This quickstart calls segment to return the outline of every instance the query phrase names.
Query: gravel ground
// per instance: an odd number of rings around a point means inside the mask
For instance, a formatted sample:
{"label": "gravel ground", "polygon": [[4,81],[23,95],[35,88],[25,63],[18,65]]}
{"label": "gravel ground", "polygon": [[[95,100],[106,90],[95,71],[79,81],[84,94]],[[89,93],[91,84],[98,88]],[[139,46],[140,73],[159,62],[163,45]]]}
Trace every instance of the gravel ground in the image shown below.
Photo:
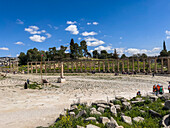
{"label": "gravel ground", "polygon": [[[25,90],[23,88],[24,83],[27,78],[35,82],[40,82],[40,75],[25,75],[17,74],[13,75],[9,73],[6,79],[0,79],[0,124],[1,128],[8,128],[6,127],[15,128],[34,128],[38,126],[48,126],[54,122],[61,112],[63,112],[64,108],[68,108],[70,104],[78,101],[79,100],[82,102],[86,101],[86,102],[90,103],[93,101],[101,99],[105,100],[112,99],[116,96],[123,96],[127,98],[131,98],[135,96],[137,91],[140,90],[143,95],[144,95],[152,91],[153,84],[158,83],[164,85],[165,92],[168,92],[167,88],[168,84],[167,81],[170,81],[169,77],[163,76],[156,76],[153,78],[149,75],[136,75],[126,76],[128,75],[115,76],[112,74],[74,74],[74,76],[66,76],[66,83],[56,83],[59,76],[55,75],[47,76],[43,76],[43,78],[48,80],[53,86],[52,88],[48,88],[40,90],[33,90],[29,89]],[[59,85],[59,88],[54,87]]]}

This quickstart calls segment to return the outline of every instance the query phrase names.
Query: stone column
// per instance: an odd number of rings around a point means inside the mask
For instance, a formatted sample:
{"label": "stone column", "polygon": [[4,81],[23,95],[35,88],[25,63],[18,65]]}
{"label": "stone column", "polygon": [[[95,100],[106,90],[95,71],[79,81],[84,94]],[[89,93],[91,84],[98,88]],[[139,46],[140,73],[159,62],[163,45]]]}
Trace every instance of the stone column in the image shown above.
{"label": "stone column", "polygon": [[87,72],[87,62],[85,61],[84,60],[85,72]]}
{"label": "stone column", "polygon": [[106,71],[110,72],[110,64],[108,60],[107,62],[108,70]]}
{"label": "stone column", "polygon": [[140,70],[140,63],[138,58],[137,60],[137,69],[138,67],[137,71],[139,74]]}
{"label": "stone column", "polygon": [[46,60],[45,63],[45,73],[47,73],[47,69]]}
{"label": "stone column", "polygon": [[170,73],[170,58],[167,59],[168,65],[168,73]]}
{"label": "stone column", "polygon": [[93,65],[94,63],[94,73],[96,70],[96,66],[95,68],[96,63],[95,59]]}
{"label": "stone column", "polygon": [[103,61],[103,72],[105,72],[105,61]]}
{"label": "stone column", "polygon": [[17,70],[16,68],[18,74],[18,61],[16,62]]}
{"label": "stone column", "polygon": [[27,64],[27,72],[29,75],[29,61]]}
{"label": "stone column", "polygon": [[31,63],[31,73],[33,73],[33,69],[32,62]]}
{"label": "stone column", "polygon": [[69,62],[67,62],[67,72],[69,72]]}
{"label": "stone column", "polygon": [[61,68],[60,77],[63,78],[64,78],[63,72],[64,72],[63,62],[61,62]]}
{"label": "stone column", "polygon": [[50,74],[51,72],[51,62],[49,62]]}
{"label": "stone column", "polygon": [[10,62],[10,72],[12,72],[12,62]]}
{"label": "stone column", "polygon": [[115,70],[114,59],[112,62],[112,71],[114,74]]}
{"label": "stone column", "polygon": [[119,67],[119,59],[117,59],[117,72],[120,72]]}
{"label": "stone column", "polygon": [[129,72],[129,59],[127,59],[127,72]]}
{"label": "stone column", "polygon": [[155,70],[154,68],[156,74],[157,72],[157,58],[155,58]]}
{"label": "stone column", "polygon": [[81,74],[83,71],[82,60],[81,62],[80,60],[80,68]]}
{"label": "stone column", "polygon": [[100,61],[98,61],[98,72],[100,72]]}
{"label": "stone column", "polygon": [[54,67],[53,73],[57,72],[56,71],[56,69],[55,60],[53,63],[53,69]]}
{"label": "stone column", "polygon": [[124,69],[124,60],[122,60],[122,72],[126,71]]}
{"label": "stone column", "polygon": [[135,71],[134,66],[134,57],[132,60],[132,72],[134,72]]}
{"label": "stone column", "polygon": [[146,72],[145,67],[145,59],[143,59],[143,72],[145,73]]}
{"label": "stone column", "polygon": [[163,62],[163,58],[161,58],[161,73],[164,73],[163,68],[164,67],[163,64],[164,66]]}
{"label": "stone column", "polygon": [[36,74],[37,72],[37,62],[35,62],[36,64]]}
{"label": "stone column", "polygon": [[89,66],[90,64],[90,73],[92,70],[92,63],[93,62],[89,61],[90,62]]}
{"label": "stone column", "polygon": [[148,58],[148,63],[149,67],[148,72],[151,73],[152,72],[151,69],[151,60],[152,59]]}
{"label": "stone column", "polygon": [[76,61],[76,72],[78,72],[78,61]]}
{"label": "stone column", "polygon": [[71,61],[71,69],[72,67],[71,71],[74,72],[73,61]]}

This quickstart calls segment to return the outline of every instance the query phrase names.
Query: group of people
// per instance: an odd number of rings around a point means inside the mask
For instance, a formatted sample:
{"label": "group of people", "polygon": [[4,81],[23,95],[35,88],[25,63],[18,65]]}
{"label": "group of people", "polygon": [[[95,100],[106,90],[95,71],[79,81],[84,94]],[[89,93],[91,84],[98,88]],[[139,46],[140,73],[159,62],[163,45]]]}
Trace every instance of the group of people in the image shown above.
{"label": "group of people", "polygon": [[157,84],[153,85],[153,91],[156,95],[161,94],[165,93],[164,92],[164,89],[162,85],[159,84],[155,85]]}
{"label": "group of people", "polygon": [[29,80],[28,78],[26,83],[25,81],[24,88],[25,89],[27,89],[29,84]]}

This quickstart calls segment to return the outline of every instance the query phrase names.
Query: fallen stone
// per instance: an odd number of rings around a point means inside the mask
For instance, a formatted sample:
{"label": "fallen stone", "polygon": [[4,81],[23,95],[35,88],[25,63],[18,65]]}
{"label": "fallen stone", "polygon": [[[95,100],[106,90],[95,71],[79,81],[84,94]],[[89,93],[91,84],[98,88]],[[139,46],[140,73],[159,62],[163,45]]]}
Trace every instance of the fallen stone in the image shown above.
{"label": "fallen stone", "polygon": [[170,108],[170,100],[169,100],[165,101],[165,103],[164,108],[169,110]]}
{"label": "fallen stone", "polygon": [[169,128],[170,126],[170,113],[169,115],[165,115],[162,120],[162,124],[165,128]]}
{"label": "fallen stone", "polygon": [[69,115],[73,117],[75,117],[75,113],[73,112],[69,112]]}
{"label": "fallen stone", "polygon": [[116,96],[115,99],[120,100],[124,98],[125,97],[120,96]]}
{"label": "fallen stone", "polygon": [[125,108],[131,109],[131,104],[128,102],[123,102],[122,104],[125,109],[127,109]]}
{"label": "fallen stone", "polygon": [[100,122],[104,124],[108,123],[109,122],[111,121],[107,118],[109,117],[100,117]]}
{"label": "fallen stone", "polygon": [[162,117],[160,114],[155,111],[151,110],[149,110],[149,113],[154,117]]}
{"label": "fallen stone", "polygon": [[119,100],[122,102],[127,102],[127,99],[125,98]]}
{"label": "fallen stone", "polygon": [[114,107],[113,105],[110,109],[111,113],[115,116],[117,117],[117,113],[115,105]]}
{"label": "fallen stone", "polygon": [[127,116],[121,116],[123,121],[126,123],[130,124],[131,125],[132,125],[132,121],[131,117]]}
{"label": "fallen stone", "polygon": [[80,128],[85,128],[82,126],[76,125],[78,126],[75,127]]}
{"label": "fallen stone", "polygon": [[76,118],[78,118],[82,116],[87,114],[85,110],[80,111],[77,115]]}
{"label": "fallen stone", "polygon": [[132,104],[142,103],[146,100],[142,100],[140,101],[131,101]]}
{"label": "fallen stone", "polygon": [[89,113],[92,114],[102,115],[101,112],[100,112],[96,110],[93,110]]}
{"label": "fallen stone", "polygon": [[85,126],[87,127],[85,128],[100,128],[100,127],[90,124]]}
{"label": "fallen stone", "polygon": [[142,101],[144,99],[140,98],[136,98],[136,101]]}
{"label": "fallen stone", "polygon": [[158,97],[153,95],[153,96],[148,97],[154,101],[157,101]]}
{"label": "fallen stone", "polygon": [[119,127],[114,127],[117,128],[125,128],[122,126],[117,126]]}
{"label": "fallen stone", "polygon": [[145,113],[145,111],[144,110],[140,110],[141,113]]}
{"label": "fallen stone", "polygon": [[144,118],[137,116],[139,117],[135,117],[134,116],[133,121],[137,122],[141,122],[144,121]]}
{"label": "fallen stone", "polygon": [[90,111],[96,111],[96,108],[92,107],[91,109],[90,107]]}
{"label": "fallen stone", "polygon": [[101,107],[100,106],[97,110],[103,113],[104,113],[105,109]]}
{"label": "fallen stone", "polygon": [[161,98],[163,100],[170,100],[170,93],[164,93]]}
{"label": "fallen stone", "polygon": [[84,120],[86,121],[91,121],[95,122],[96,120],[96,118],[94,117],[89,117]]}
{"label": "fallen stone", "polygon": [[95,101],[94,103],[91,103],[97,105],[98,104],[102,104],[107,105],[108,103],[104,100],[99,100]]}
{"label": "fallen stone", "polygon": [[98,107],[107,108],[111,108],[107,105],[101,104],[97,104]]}
{"label": "fallen stone", "polygon": [[114,105],[117,111],[120,112],[121,110],[121,109],[120,105]]}
{"label": "fallen stone", "polygon": [[106,123],[106,127],[109,128],[113,128],[118,127],[118,125],[116,121],[116,119],[115,121],[113,117],[111,117],[110,122]]}

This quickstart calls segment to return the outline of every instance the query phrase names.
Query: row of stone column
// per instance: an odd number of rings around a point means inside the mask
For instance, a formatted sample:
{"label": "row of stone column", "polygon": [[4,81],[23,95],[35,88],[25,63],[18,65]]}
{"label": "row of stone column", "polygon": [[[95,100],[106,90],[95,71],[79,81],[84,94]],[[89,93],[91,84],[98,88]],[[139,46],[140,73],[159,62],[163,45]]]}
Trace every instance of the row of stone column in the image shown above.
{"label": "row of stone column", "polygon": [[[103,72],[115,72],[120,72],[120,62],[122,66],[122,72],[125,72],[125,62],[126,60],[127,68],[127,72],[132,72],[136,71],[135,68],[135,60],[137,61],[137,72],[140,72],[140,61],[139,59],[131,59],[132,65],[132,70],[130,71],[130,60],[128,59],[120,59],[122,60],[117,59],[115,65],[115,60],[108,60],[100,61],[102,60],[96,61],[74,61],[64,62],[65,67],[67,67],[65,71],[63,72],[70,72],[70,68],[71,68],[71,72],[89,72],[95,71],[96,73],[96,67],[98,70],[98,72],[101,72],[101,67],[103,70]],[[157,58],[153,59],[149,58],[148,59],[142,59],[143,63],[143,69],[142,67],[144,74],[146,71],[146,60],[148,61],[148,71],[146,72],[152,72],[151,66],[152,62],[150,61],[154,60],[154,70],[152,70],[156,73],[158,72],[157,65]],[[47,73],[47,64],[50,72],[51,72],[52,67],[53,69],[54,74],[56,72],[56,68],[58,68],[59,71],[60,69],[60,62],[57,63],[57,67],[56,65],[56,62],[52,62],[48,61],[43,64],[42,64],[45,70],[45,73]],[[29,62],[27,68],[28,66],[28,74],[30,69],[29,63],[31,66],[31,73],[33,73],[33,64],[35,64],[36,73],[38,73],[37,70],[38,69],[37,64],[40,64],[40,62]],[[161,71],[163,74],[164,70],[164,60],[162,57],[161,59]],[[168,60],[167,61],[168,65],[167,64],[168,72],[169,74],[170,72],[170,58],[165,59]],[[107,71],[106,71],[106,67],[107,67]],[[112,67],[111,69],[110,71],[110,67]],[[117,70],[115,71],[115,67]],[[107,65],[106,64],[107,61]],[[84,67],[84,71],[83,70]],[[52,66],[53,64],[53,67]]]}
{"label": "row of stone column", "polygon": [[18,72],[18,61],[14,61],[12,62],[4,63],[1,65],[9,66],[9,68],[7,68],[1,67],[0,69],[1,71],[5,71],[14,72],[14,71]]}

